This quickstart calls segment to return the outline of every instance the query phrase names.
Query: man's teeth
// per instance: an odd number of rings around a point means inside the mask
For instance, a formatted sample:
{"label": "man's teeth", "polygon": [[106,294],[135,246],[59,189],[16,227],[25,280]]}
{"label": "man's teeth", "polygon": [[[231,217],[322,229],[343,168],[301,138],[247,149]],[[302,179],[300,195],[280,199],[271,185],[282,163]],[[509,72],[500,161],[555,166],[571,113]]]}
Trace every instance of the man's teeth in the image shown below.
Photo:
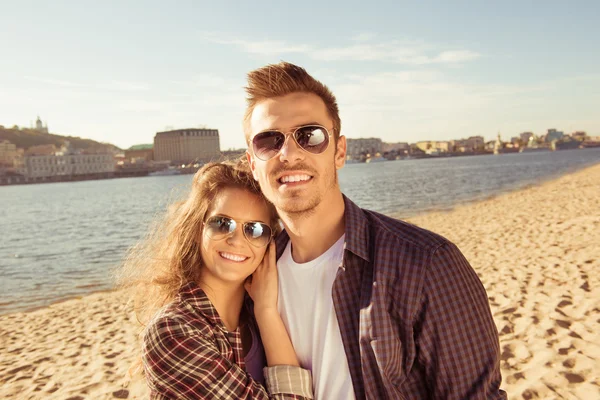
{"label": "man's teeth", "polygon": [[243,261],[247,259],[247,257],[242,256],[229,253],[221,252],[220,253],[221,257],[225,258],[226,259],[234,261],[239,262]]}
{"label": "man's teeth", "polygon": [[293,182],[306,181],[310,179],[310,175],[287,175],[289,176],[284,176],[279,179],[283,183]]}

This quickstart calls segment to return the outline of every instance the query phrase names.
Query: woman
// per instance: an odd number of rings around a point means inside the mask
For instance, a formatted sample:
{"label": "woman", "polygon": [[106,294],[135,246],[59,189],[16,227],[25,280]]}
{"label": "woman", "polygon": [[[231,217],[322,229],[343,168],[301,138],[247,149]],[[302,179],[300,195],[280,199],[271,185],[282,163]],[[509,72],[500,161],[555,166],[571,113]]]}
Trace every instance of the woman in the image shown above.
{"label": "woman", "polygon": [[[244,399],[292,398],[312,399],[312,383],[309,371],[300,368],[293,347],[277,310],[277,276],[273,236],[279,224],[274,207],[263,197],[246,164],[240,161],[207,164],[194,177],[191,191],[187,199],[171,207],[162,225],[154,228],[147,239],[132,250],[125,264],[121,278],[122,285],[136,287],[136,312],[144,318],[153,314],[153,318],[145,325],[142,356],[145,375],[153,399],[181,399],[221,398]],[[264,373],[266,388],[261,385],[265,353],[267,364]],[[256,323],[262,336],[263,351]],[[246,289],[254,303],[247,298]]]}

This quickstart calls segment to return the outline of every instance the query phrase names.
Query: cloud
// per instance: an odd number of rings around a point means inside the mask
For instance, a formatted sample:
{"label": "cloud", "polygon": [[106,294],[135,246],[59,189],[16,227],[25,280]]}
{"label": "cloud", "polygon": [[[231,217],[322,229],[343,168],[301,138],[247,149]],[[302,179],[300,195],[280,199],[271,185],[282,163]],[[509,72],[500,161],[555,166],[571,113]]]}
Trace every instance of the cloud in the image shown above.
{"label": "cloud", "polygon": [[58,86],[68,88],[77,88],[89,90],[109,91],[128,92],[135,92],[146,91],[150,89],[149,85],[145,83],[125,81],[114,81],[94,83],[81,83],[50,78],[33,76],[25,76],[24,78],[27,80],[54,86]]}
{"label": "cloud", "polygon": [[305,44],[290,44],[283,41],[263,40],[251,40],[236,38],[230,38],[225,35],[212,32],[202,32],[200,35],[203,40],[212,43],[234,46],[247,53],[271,56],[276,56],[284,54],[302,54],[316,60],[327,61],[375,61],[411,65],[444,64],[456,64],[474,60],[480,57],[480,54],[474,51],[461,49],[449,49],[439,50],[430,45],[414,41],[387,41],[374,42],[375,35],[368,33],[359,34],[352,39],[352,43],[340,46],[330,47]]}

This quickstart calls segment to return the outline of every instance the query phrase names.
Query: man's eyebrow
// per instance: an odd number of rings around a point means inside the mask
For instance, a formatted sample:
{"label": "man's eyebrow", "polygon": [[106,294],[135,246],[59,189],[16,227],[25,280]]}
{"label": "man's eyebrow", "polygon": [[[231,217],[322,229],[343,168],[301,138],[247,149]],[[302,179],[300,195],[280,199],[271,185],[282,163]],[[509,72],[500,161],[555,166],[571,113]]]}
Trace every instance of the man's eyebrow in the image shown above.
{"label": "man's eyebrow", "polygon": [[[257,132],[257,134],[259,133],[271,131],[277,131],[286,133],[293,130],[303,126],[316,125],[321,126],[325,126],[319,122],[314,121],[312,122],[307,122],[298,124],[293,126],[288,129],[282,129],[278,127],[270,127]],[[252,139],[254,135],[250,135],[250,139]]]}
{"label": "man's eyebrow", "polygon": [[317,125],[322,126],[322,124],[318,122],[306,122],[308,123],[303,123],[295,126],[294,128],[297,128],[302,126],[311,125]]}

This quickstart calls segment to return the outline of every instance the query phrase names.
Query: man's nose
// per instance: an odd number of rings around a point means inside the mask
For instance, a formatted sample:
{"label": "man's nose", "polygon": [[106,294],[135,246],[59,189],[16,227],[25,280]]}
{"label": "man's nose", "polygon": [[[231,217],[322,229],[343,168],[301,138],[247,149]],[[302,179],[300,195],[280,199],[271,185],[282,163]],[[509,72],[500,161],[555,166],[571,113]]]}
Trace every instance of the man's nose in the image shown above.
{"label": "man's nose", "polygon": [[283,161],[291,162],[301,160],[304,158],[304,152],[299,146],[291,135],[288,135],[280,151],[279,158],[280,156],[280,161],[285,162]]}

